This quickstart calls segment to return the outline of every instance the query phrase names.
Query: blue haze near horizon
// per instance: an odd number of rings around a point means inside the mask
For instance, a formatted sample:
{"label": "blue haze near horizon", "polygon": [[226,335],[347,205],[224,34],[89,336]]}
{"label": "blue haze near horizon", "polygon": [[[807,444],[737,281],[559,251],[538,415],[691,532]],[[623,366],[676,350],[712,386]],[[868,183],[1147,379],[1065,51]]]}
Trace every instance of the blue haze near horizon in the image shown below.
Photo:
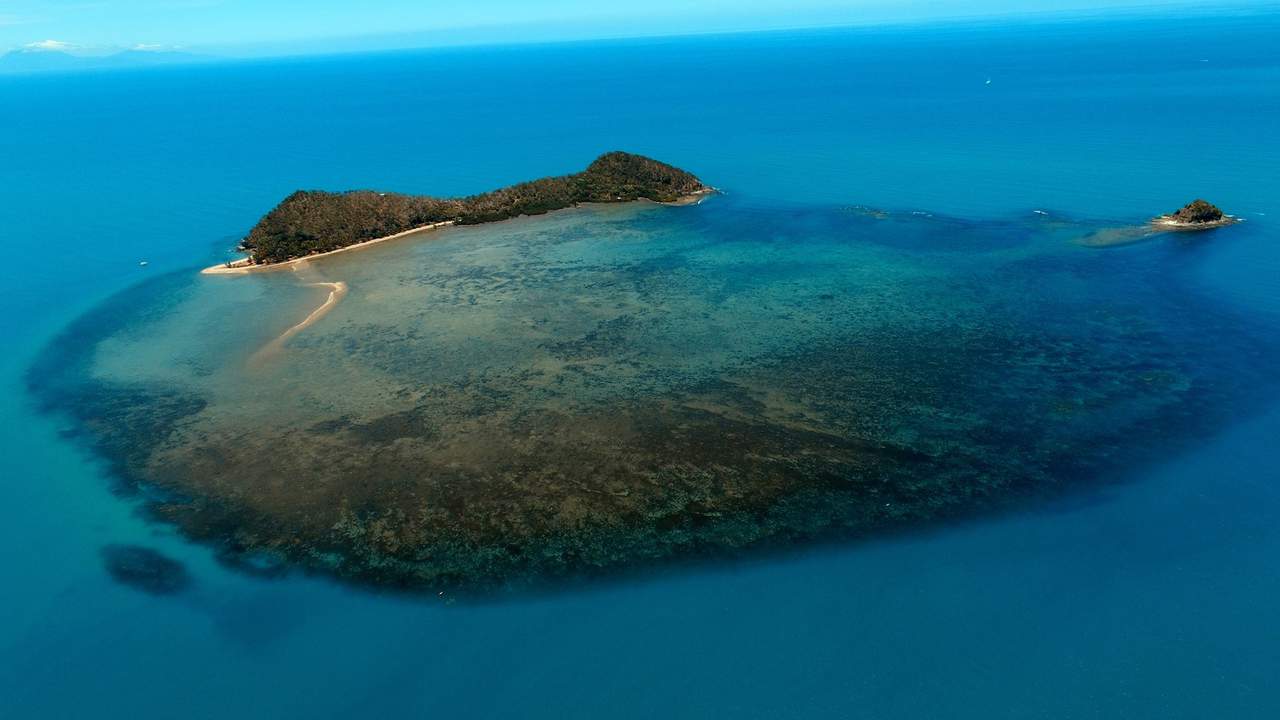
{"label": "blue haze near horizon", "polygon": [[[1216,233],[1195,281],[1266,323],[1280,320],[1280,197],[1273,178],[1280,161],[1280,58],[1273,42],[1280,20],[1272,17],[1179,23],[1154,21],[946,29],[845,30],[526,47],[424,51],[0,80],[0,234],[8,261],[0,270],[9,309],[0,319],[7,351],[0,360],[0,493],[8,578],[0,640],[0,717],[328,717],[362,712],[485,717],[1160,717],[1270,718],[1279,715],[1280,494],[1273,438],[1280,434],[1280,407],[1249,418],[1108,490],[1081,495],[1070,504],[786,557],[653,576],[534,598],[449,608],[296,576],[270,582],[234,573],[111,495],[105,470],[59,436],[59,420],[33,413],[22,373],[53,334],[99,301],[156,273],[193,269],[221,258],[257,217],[293,189],[362,187],[442,194],[469,193],[536,176],[574,171],[608,148],[642,152],[692,170],[733,195],[776,203],[862,205],[946,213],[981,221],[1047,209],[1077,217],[1135,222],[1201,195],[1248,219],[1245,233]],[[112,541],[145,543],[187,563],[196,581],[183,595],[157,599],[113,583],[101,569],[97,550]]]}
{"label": "blue haze near horizon", "polygon": [[912,22],[928,22],[1018,14],[1123,12],[1128,13],[1249,11],[1251,4],[1233,0],[1041,0],[1030,7],[1022,0],[930,0],[922,3],[897,0],[701,0],[695,4],[678,0],[652,0],[642,5],[605,5],[585,0],[544,0],[535,4],[513,0],[480,0],[464,4],[430,0],[383,0],[359,4],[341,0],[315,0],[301,13],[295,3],[277,0],[192,2],[103,0],[91,4],[72,0],[12,0],[0,9],[0,51],[52,42],[77,52],[94,53],[110,48],[190,49],[227,55],[310,54],[341,50],[364,50],[482,43],[539,42],[610,37],[624,37]]}

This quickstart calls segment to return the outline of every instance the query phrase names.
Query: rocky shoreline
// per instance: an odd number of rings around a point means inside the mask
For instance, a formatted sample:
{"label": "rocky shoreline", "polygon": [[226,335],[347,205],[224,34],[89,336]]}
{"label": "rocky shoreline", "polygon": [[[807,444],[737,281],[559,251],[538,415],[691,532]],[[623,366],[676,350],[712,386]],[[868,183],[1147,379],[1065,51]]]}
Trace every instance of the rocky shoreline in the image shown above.
{"label": "rocky shoreline", "polygon": [[1151,225],[1158,230],[1191,231],[1207,230],[1222,227],[1240,222],[1239,218],[1226,214],[1213,204],[1201,199],[1196,199],[1182,208],[1172,213],[1155,217],[1151,221]]}

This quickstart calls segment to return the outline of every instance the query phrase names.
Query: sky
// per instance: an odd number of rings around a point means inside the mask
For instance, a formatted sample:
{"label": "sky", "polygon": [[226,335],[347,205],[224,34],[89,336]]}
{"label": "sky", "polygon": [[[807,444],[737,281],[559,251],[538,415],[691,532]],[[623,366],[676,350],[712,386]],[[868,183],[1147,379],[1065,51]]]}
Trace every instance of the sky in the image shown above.
{"label": "sky", "polygon": [[84,55],[123,49],[176,49],[233,56],[377,49],[475,43],[536,42],[578,39],[928,21],[970,17],[1052,12],[1113,12],[1224,4],[1186,0],[653,0],[629,4],[597,0],[219,0],[0,0],[0,51],[24,48],[67,50]]}

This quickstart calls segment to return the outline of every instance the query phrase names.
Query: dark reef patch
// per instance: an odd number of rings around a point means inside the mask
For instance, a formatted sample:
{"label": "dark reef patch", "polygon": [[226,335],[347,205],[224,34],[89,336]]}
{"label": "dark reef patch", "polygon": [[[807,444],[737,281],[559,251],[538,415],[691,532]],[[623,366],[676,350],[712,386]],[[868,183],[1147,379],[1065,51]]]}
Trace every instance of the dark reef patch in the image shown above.
{"label": "dark reef patch", "polygon": [[88,365],[97,343],[108,337],[139,326],[161,315],[166,309],[186,295],[190,287],[189,272],[177,271],[152,278],[132,286],[106,299],[73,321],[53,338],[41,352],[26,373],[26,383],[29,390],[45,409],[64,408],[73,405],[63,393],[77,394],[88,379]]}
{"label": "dark reef patch", "polygon": [[104,567],[113,579],[122,584],[152,595],[171,595],[183,591],[192,583],[185,566],[152,549],[134,545],[121,545],[113,544],[102,547],[101,554]]}
{"label": "dark reef patch", "polygon": [[392,442],[399,439],[414,438],[424,440],[428,440],[438,436],[439,431],[430,418],[430,413],[421,407],[410,410],[387,414],[367,422],[351,424],[349,431],[358,440],[371,443],[381,443]]}

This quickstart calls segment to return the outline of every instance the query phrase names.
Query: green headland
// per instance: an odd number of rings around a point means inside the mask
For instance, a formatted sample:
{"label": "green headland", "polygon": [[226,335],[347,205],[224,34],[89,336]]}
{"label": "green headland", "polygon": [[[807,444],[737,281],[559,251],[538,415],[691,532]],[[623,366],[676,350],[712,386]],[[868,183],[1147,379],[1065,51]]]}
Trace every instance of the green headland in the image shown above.
{"label": "green headland", "polygon": [[209,269],[213,271],[241,271],[326,253],[419,230],[448,225],[472,225],[528,215],[537,215],[586,203],[612,203],[642,200],[670,203],[691,202],[714,191],[689,172],[643,156],[617,151],[601,155],[580,173],[532,180],[465,198],[443,198],[366,190],[335,192],[310,190],[293,192],[254,226],[237,249],[247,254],[246,259]]}

